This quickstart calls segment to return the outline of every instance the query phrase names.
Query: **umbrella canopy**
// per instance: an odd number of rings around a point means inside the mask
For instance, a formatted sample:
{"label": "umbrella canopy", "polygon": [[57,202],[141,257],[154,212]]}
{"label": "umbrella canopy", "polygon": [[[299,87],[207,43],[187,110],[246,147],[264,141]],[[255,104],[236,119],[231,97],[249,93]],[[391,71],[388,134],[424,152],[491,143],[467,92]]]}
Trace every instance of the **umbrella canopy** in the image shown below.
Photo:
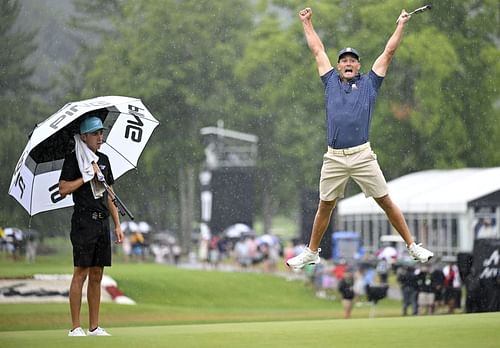
{"label": "umbrella canopy", "polygon": [[248,235],[253,234],[253,231],[250,226],[247,225],[242,223],[238,223],[228,227],[224,232],[224,235],[228,238],[239,238],[243,236],[244,235]]}
{"label": "umbrella canopy", "polygon": [[263,244],[267,244],[268,246],[272,246],[279,245],[279,240],[276,236],[268,234],[265,234],[257,238],[257,244],[259,245]]}
{"label": "umbrella canopy", "polygon": [[139,227],[137,223],[133,221],[124,221],[122,222],[121,223],[121,228],[124,233],[131,233],[139,231]]}
{"label": "umbrella canopy", "polygon": [[147,109],[139,99],[120,96],[106,96],[69,103],[41,123],[37,124],[30,136],[27,144],[16,166],[11,182],[9,192],[26,210],[32,216],[41,212],[67,207],[73,205],[72,194],[63,199],[58,191],[58,182],[65,156],[74,149],[74,142],[73,135],[79,133],[79,125],[82,119],[90,113],[97,115],[102,119],[106,128],[105,135],[105,142],[99,151],[108,156],[112,167],[114,178],[118,178],[130,169],[136,168],[138,160],[146,144],[159,122]]}
{"label": "umbrella canopy", "polygon": [[386,246],[388,247],[384,247],[377,255],[377,258],[380,259],[384,259],[388,260],[397,259],[398,255],[398,254],[397,250],[394,247],[390,246]]}
{"label": "umbrella canopy", "polygon": [[155,233],[153,236],[153,243],[164,245],[172,245],[176,243],[176,238],[169,232],[158,232],[160,233]]}
{"label": "umbrella canopy", "polygon": [[140,232],[144,234],[151,232],[151,228],[152,229],[150,224],[144,221],[142,221],[138,223],[138,227]]}

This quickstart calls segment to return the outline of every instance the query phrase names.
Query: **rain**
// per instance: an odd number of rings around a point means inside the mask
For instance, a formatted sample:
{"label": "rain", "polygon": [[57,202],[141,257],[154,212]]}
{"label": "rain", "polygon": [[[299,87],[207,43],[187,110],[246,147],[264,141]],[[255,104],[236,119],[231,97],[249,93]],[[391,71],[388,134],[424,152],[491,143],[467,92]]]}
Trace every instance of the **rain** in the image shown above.
{"label": "rain", "polygon": [[[113,195],[125,244],[112,245],[113,265],[154,266],[207,273],[268,274],[308,289],[308,298],[337,304],[335,318],[352,317],[342,305],[339,285],[344,273],[352,275],[355,294],[352,318],[499,311],[498,289],[500,234],[500,153],[496,139],[500,139],[500,8],[496,1],[444,1],[428,4],[417,1],[301,1],[195,0],[90,0],[1,0],[0,36],[5,47],[0,53],[0,102],[5,110],[0,135],[0,267],[21,264],[33,265],[56,253],[67,255],[66,265],[71,265],[71,232],[74,195],[61,195],[59,181],[64,159],[72,152],[81,119],[93,113],[102,119],[104,130],[100,151],[110,158]],[[348,161],[364,143],[368,158],[380,166],[384,189],[368,187],[363,178],[346,171],[350,179],[340,183],[328,178],[327,157],[339,149]],[[419,309],[417,284],[435,272],[433,280],[452,274],[455,289]],[[356,48],[346,55],[359,62],[359,74],[347,79],[338,52],[344,48]],[[312,7],[312,23],[321,45],[319,56],[299,12],[306,6]],[[387,49],[403,9],[412,13],[395,50]],[[338,83],[345,90],[343,107],[328,92]],[[359,117],[339,120],[348,103]],[[309,261],[294,268],[294,258],[310,251]],[[330,204],[326,220],[321,220],[322,201]],[[334,70],[336,81],[329,85],[327,74]],[[109,217],[111,237],[115,239],[113,217]],[[397,303],[392,311],[383,306],[390,301]],[[0,272],[1,279],[20,275]],[[304,314],[300,320],[321,318]],[[420,256],[410,249],[412,242]],[[392,204],[380,199],[389,196]],[[331,191],[320,188],[332,184]]]}

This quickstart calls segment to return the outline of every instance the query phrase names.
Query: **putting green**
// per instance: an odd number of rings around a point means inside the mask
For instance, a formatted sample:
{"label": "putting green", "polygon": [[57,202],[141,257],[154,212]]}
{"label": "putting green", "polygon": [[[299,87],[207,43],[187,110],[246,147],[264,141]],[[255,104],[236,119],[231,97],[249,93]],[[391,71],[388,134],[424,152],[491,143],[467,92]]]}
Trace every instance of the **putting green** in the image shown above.
{"label": "putting green", "polygon": [[393,347],[415,348],[430,347],[482,347],[500,347],[500,313],[449,315],[411,317],[338,320],[322,320],[221,324],[183,325],[107,328],[113,337],[67,337],[64,330],[9,331],[0,333],[0,346],[4,348],[13,347],[121,347],[229,347],[233,348],[248,347],[270,347],[274,348],[285,347],[378,347],[382,348]]}

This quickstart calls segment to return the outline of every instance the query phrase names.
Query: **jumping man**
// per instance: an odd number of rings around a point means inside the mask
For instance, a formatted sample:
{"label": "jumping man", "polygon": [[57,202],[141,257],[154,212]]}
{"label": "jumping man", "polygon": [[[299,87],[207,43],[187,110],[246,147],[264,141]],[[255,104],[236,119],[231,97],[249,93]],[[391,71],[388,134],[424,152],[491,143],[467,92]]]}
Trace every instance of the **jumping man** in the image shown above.
{"label": "jumping man", "polygon": [[320,179],[320,199],[308,246],[303,252],[287,261],[288,266],[299,270],[308,264],[320,263],[319,245],[330,221],[331,215],[338,199],[343,197],[347,181],[350,177],[358,184],[367,197],[373,197],[379,206],[383,209],[392,225],[399,233],[405,241],[410,254],[415,260],[426,262],[433,257],[433,253],[414,241],[402,213],[397,205],[390,198],[386,181],[368,141],[371,119],[377,95],[390,63],[402,39],[404,28],[411,16],[404,10],[400,14],[395,31],[388,41],[382,54],[377,58],[368,74],[359,74],[360,66],[360,55],[356,49],[348,47],[339,51],[336,69],[332,67],[322,42],[312,25],[312,9],[306,8],[298,13],[302,22],[307,43],[315,58],[320,76],[325,88],[326,121],[328,149],[324,156]]}

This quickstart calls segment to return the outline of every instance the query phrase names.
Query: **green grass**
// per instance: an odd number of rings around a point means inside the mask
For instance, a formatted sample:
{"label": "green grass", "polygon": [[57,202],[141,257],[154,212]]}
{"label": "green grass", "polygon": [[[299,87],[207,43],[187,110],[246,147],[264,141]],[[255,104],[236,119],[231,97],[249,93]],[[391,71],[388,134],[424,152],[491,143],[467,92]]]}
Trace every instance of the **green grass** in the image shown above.
{"label": "green grass", "polygon": [[[122,326],[169,325],[183,323],[200,323],[314,319],[325,319],[340,318],[342,313],[339,301],[330,301],[315,298],[313,289],[301,281],[288,281],[284,278],[268,274],[215,272],[181,269],[169,266],[147,263],[118,263],[104,272],[114,278],[123,292],[139,304],[133,306],[102,303],[101,321],[104,325],[117,327]],[[68,304],[57,304],[0,304],[0,331],[63,328],[68,327]],[[1,267],[0,276],[27,276],[37,273],[71,273],[71,268],[68,264],[56,263],[50,258],[32,265],[11,262],[10,267]],[[386,300],[384,306],[377,307],[377,316],[394,316],[400,313],[399,302]],[[355,308],[354,317],[369,317],[369,307]],[[87,314],[85,304],[82,309],[82,320]]]}
{"label": "green grass", "polygon": [[124,347],[203,347],[212,348],[229,347],[233,348],[254,347],[288,347],[341,347],[360,348],[371,347],[375,348],[402,347],[408,348],[437,347],[469,348],[474,347],[497,347],[500,336],[500,313],[495,313],[445,316],[368,319],[336,320],[322,320],[246,323],[237,323],[135,327],[119,328],[110,328],[113,337],[92,337],[68,338],[63,330],[21,331],[0,332],[0,343],[3,348],[16,347]]}
{"label": "green grass", "polygon": [[[130,347],[301,347],[308,346],[363,347],[497,347],[500,339],[500,313],[469,315],[438,315],[430,317],[399,317],[401,306],[399,302],[385,299],[376,306],[376,319],[369,319],[370,306],[354,307],[352,320],[340,320],[342,313],[340,302],[317,299],[312,288],[300,281],[290,281],[270,274],[211,272],[180,269],[174,267],[149,263],[123,263],[118,256],[112,268],[106,268],[105,273],[117,280],[121,290],[138,303],[134,306],[102,303],[100,323],[112,333],[112,338],[67,338],[66,333],[70,323],[68,304],[0,304],[0,347],[79,347],[83,346]],[[0,254],[0,277],[29,276],[38,273],[70,274],[72,270],[71,255],[66,251],[56,255],[39,257],[35,264],[13,261]],[[87,327],[87,306],[82,306],[82,323]]]}
{"label": "green grass", "polygon": [[[105,272],[117,281],[121,290],[128,296],[136,301],[138,305],[132,306],[103,303],[101,310],[101,324],[109,327],[184,324],[259,321],[274,321],[316,319],[331,319],[343,317],[340,302],[319,299],[314,296],[314,290],[302,281],[288,281],[284,278],[269,274],[214,272],[181,269],[169,266],[150,263],[124,263],[115,261],[113,267],[106,268]],[[50,329],[66,329],[69,322],[69,313],[68,304],[63,303],[49,304],[34,303],[36,304],[0,304],[0,331]],[[37,273],[52,274],[72,274],[71,254],[62,251],[58,255],[38,257],[36,263],[15,262],[4,257],[0,257],[0,277],[27,277]],[[377,316],[395,316],[400,314],[400,305],[398,301],[383,300],[377,307]],[[354,317],[369,317],[369,307],[363,307],[354,309]],[[82,323],[86,322],[87,308],[85,304],[82,308]]]}

